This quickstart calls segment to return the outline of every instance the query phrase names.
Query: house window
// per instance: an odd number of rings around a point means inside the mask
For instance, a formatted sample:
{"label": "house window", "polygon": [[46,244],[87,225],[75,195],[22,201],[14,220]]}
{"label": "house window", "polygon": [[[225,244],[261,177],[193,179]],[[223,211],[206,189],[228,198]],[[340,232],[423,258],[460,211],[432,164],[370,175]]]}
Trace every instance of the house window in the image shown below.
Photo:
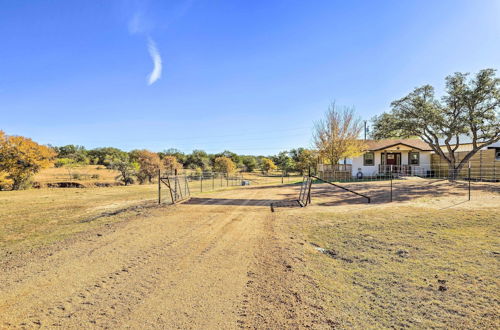
{"label": "house window", "polygon": [[410,152],[409,155],[409,163],[410,165],[414,165],[419,166],[420,163],[419,158],[419,152]]}
{"label": "house window", "polygon": [[364,166],[374,166],[374,154],[373,152],[369,152],[364,154]]}
{"label": "house window", "polygon": [[496,160],[500,160],[500,150],[497,149],[495,155]]}

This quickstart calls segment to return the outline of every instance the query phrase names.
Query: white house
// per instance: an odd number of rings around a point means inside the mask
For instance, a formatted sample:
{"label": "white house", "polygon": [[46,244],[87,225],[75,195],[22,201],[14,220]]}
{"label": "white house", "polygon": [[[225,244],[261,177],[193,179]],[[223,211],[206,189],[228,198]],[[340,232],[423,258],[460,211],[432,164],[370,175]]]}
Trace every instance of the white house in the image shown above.
{"label": "white house", "polygon": [[[432,160],[431,155],[435,154],[431,147],[426,143],[419,139],[392,139],[390,140],[369,140],[365,141],[366,147],[366,151],[360,156],[344,160],[346,164],[338,164],[334,166],[323,164],[318,164],[318,169],[320,176],[331,179],[347,179],[350,177],[371,177],[393,173],[404,175],[425,176],[431,174],[432,168]],[[495,149],[495,154],[496,160],[500,160],[500,143],[495,143],[483,148],[484,150]],[[469,143],[465,143],[459,146],[459,151],[463,152],[472,150],[472,145]]]}
{"label": "white house", "polygon": [[391,173],[395,173],[411,175],[420,175],[425,176],[431,169],[431,157],[432,149],[428,144],[418,139],[400,139],[396,140],[367,140],[365,143],[367,148],[364,154],[350,159],[346,159],[346,164],[330,165],[319,164],[318,170],[324,177],[346,178],[350,176],[357,177],[371,177]]}
{"label": "white house", "polygon": [[416,175],[426,175],[431,169],[431,157],[432,149],[428,144],[421,140],[417,139],[400,139],[396,140],[371,140],[365,141],[367,148],[366,152],[362,155],[351,159],[350,162],[352,166],[352,176],[375,176],[379,174],[390,173],[396,173]]}

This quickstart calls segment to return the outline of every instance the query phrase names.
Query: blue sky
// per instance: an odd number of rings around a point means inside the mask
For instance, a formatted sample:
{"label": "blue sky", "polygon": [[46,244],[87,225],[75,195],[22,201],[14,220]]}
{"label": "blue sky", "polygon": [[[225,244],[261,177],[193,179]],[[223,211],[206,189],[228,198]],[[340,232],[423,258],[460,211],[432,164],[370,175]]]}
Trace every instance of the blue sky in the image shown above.
{"label": "blue sky", "polygon": [[[143,148],[159,151],[172,147],[188,152],[195,149],[217,152],[227,149],[243,154],[272,154],[285,149],[311,146],[311,129],[333,100],[342,105],[354,106],[363,120],[389,109],[390,102],[405,95],[417,86],[428,83],[442,91],[445,76],[457,71],[474,72],[487,67],[500,68],[500,1],[213,1],[203,0],[181,1],[104,1],[100,0],[56,1],[0,0],[0,128],[8,134],[28,136],[41,143],[54,145],[77,144],[88,147],[113,146],[127,150]],[[148,80],[154,66],[150,48],[161,61],[161,76],[150,84]]]}

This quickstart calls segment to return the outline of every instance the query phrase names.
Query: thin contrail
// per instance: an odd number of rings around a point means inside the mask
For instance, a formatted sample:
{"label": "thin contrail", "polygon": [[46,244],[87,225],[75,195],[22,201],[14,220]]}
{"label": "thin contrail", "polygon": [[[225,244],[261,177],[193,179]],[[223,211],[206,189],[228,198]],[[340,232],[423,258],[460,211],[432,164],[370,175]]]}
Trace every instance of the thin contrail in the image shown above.
{"label": "thin contrail", "polygon": [[151,57],[154,65],[153,70],[148,77],[148,85],[152,85],[154,83],[161,77],[162,69],[162,60],[158,50],[154,41],[150,38],[149,37],[148,44],[148,50]]}

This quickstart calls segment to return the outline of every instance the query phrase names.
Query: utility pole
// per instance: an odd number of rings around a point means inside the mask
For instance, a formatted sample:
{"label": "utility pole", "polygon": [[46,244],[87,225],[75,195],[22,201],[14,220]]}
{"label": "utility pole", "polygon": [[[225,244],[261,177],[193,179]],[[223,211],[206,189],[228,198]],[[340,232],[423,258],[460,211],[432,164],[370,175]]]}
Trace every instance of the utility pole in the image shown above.
{"label": "utility pole", "polygon": [[364,120],[364,139],[366,142],[367,130],[367,120]]}

